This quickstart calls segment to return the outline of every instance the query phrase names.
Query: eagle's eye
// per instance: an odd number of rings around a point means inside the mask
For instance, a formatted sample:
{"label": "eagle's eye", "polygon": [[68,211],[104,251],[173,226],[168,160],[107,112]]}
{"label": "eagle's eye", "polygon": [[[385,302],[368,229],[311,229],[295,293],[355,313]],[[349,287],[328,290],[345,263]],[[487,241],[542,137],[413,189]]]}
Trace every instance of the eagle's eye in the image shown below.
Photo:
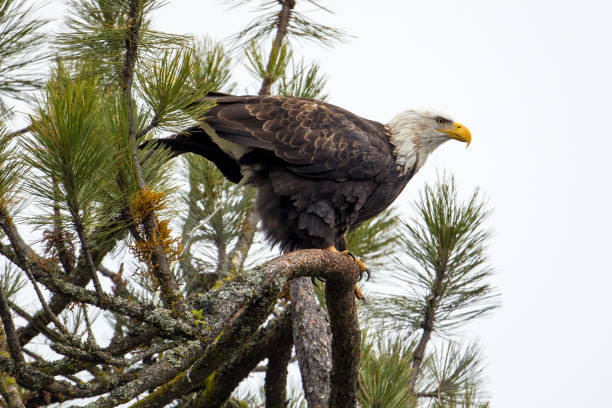
{"label": "eagle's eye", "polygon": [[438,124],[441,125],[447,125],[450,121],[444,118],[440,117],[436,117],[435,119]]}

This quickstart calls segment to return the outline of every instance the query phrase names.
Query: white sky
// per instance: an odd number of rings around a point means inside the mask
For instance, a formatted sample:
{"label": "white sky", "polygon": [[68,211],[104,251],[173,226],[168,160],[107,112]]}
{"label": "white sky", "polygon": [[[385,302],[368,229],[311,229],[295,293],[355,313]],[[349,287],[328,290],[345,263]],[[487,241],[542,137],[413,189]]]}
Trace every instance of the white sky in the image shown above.
{"label": "white sky", "polygon": [[[611,2],[602,1],[393,1],[337,0],[324,3],[337,14],[312,14],[313,19],[344,29],[357,38],[328,50],[304,43],[296,47],[297,54],[319,61],[328,78],[329,101],[368,118],[385,122],[402,110],[415,107],[432,107],[447,113],[470,129],[474,140],[467,151],[462,144],[449,142],[436,151],[398,200],[407,204],[426,181],[435,181],[436,172],[445,169],[455,172],[459,189],[467,194],[478,185],[486,192],[495,211],[489,222],[496,233],[491,246],[491,262],[499,274],[493,280],[502,292],[503,306],[490,317],[470,326],[465,335],[480,338],[488,364],[486,374],[494,408],[604,406],[608,400],[609,368],[612,364],[612,320],[609,315],[611,274],[609,259],[612,227],[611,154],[610,115],[612,111]],[[225,38],[241,29],[254,17],[245,7],[229,10],[216,1],[173,1],[156,13],[155,26],[163,31]],[[245,75],[238,78],[242,91],[257,92],[257,85]],[[53,1],[44,10],[51,16],[61,16],[62,1]]]}

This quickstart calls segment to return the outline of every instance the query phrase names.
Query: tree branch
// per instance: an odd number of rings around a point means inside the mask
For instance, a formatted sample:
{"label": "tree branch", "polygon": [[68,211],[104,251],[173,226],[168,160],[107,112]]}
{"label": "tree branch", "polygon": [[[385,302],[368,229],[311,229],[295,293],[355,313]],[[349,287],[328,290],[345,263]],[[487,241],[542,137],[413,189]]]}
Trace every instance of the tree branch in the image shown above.
{"label": "tree branch", "polygon": [[[134,112],[132,90],[134,72],[137,59],[141,25],[143,20],[142,9],[142,4],[140,0],[130,0],[127,21],[127,31],[124,43],[126,49],[122,71],[122,87],[127,109],[129,138],[131,146],[133,164],[139,188],[142,190],[146,187],[146,183],[138,155],[138,144],[134,121]],[[167,257],[161,245],[156,244],[151,255],[151,261],[153,272],[159,284],[164,304],[171,309],[176,316],[185,316],[186,307],[179,286],[170,270]],[[145,216],[142,222],[147,240],[153,240],[156,235],[158,222],[154,210]]]}
{"label": "tree branch", "polygon": [[8,302],[4,292],[4,288],[0,286],[0,315],[4,328],[4,334],[6,337],[7,347],[13,360],[20,363],[25,363],[18,337],[15,328]]}
{"label": "tree branch", "polygon": [[286,396],[288,365],[291,358],[293,346],[291,314],[288,313],[280,318],[284,320],[282,323],[282,329],[275,343],[275,347],[268,351],[268,362],[265,379],[264,387],[266,408],[285,408],[287,400]]}
{"label": "tree branch", "polygon": [[299,278],[289,282],[290,294],[292,302],[293,338],[302,380],[302,385],[309,407],[327,407],[331,390],[330,377],[332,366],[332,343],[330,327],[327,314],[317,303],[313,285],[309,278]]}
{"label": "tree branch", "polygon": [[331,376],[331,394],[329,398],[329,408],[357,407],[357,391],[359,380],[359,368],[361,333],[359,327],[354,292],[356,280],[346,279],[344,280],[329,280],[326,284],[325,292],[327,309],[330,317],[330,323],[332,334],[332,346],[333,366]]}
{"label": "tree branch", "polygon": [[[295,6],[295,0],[283,0],[278,2],[283,5],[279,13],[278,18],[277,29],[268,60],[268,67],[273,60],[272,56],[281,49],[286,34],[292,11]],[[263,79],[259,94],[260,95],[270,95],[272,82],[273,83],[276,78],[272,78],[267,74]]]}
{"label": "tree branch", "polygon": [[[251,335],[270,313],[286,281],[297,277],[308,276],[318,276],[341,282],[356,282],[359,272],[357,265],[348,257],[323,250],[303,250],[284,255],[257,268],[252,272],[203,295],[194,303],[205,311],[203,321],[207,323],[207,337],[216,339],[208,343],[205,338],[199,341],[189,342],[164,356],[155,364],[142,370],[136,380],[112,391],[108,397],[101,398],[87,406],[89,407],[109,407],[126,402],[148,390],[162,386],[137,403],[137,407],[157,407],[194,390],[224,362]],[[352,285],[348,290],[344,284],[332,288],[333,295],[342,298],[340,291],[349,293],[352,301]],[[337,363],[346,366],[354,366],[341,360],[348,355],[344,353],[333,357],[339,359]],[[340,324],[339,327],[349,327],[357,321],[356,320]],[[346,314],[338,314],[338,318],[344,319]],[[350,357],[358,361],[358,354]],[[357,328],[348,332],[359,332]]]}
{"label": "tree branch", "polygon": [[28,132],[30,131],[32,126],[31,125],[13,132],[8,135],[9,138],[15,137]]}
{"label": "tree branch", "polygon": [[196,398],[183,408],[190,408],[200,407],[215,408],[222,407],[224,403],[243,379],[254,370],[258,363],[276,351],[280,340],[290,332],[290,313],[284,313],[252,336],[248,343],[242,346],[231,361],[223,365],[203,382],[204,387]]}

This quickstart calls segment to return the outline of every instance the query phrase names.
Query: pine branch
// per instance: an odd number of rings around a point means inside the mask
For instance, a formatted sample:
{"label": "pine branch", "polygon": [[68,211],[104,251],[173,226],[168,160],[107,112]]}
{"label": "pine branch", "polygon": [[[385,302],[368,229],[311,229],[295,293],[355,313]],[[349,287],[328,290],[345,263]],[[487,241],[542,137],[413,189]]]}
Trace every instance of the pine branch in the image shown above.
{"label": "pine branch", "polygon": [[[143,19],[143,3],[139,0],[130,0],[126,22],[127,26],[125,42],[125,53],[122,71],[122,90],[124,95],[127,112],[129,139],[131,144],[132,160],[138,186],[143,192],[146,184],[138,154],[138,147],[134,119],[134,111],[132,91],[134,72],[137,57],[140,31]],[[161,245],[156,244],[151,255],[151,263],[153,267],[153,272],[159,284],[165,304],[172,307],[177,316],[184,316],[186,309],[182,296],[179,290],[179,286],[171,272],[167,257]],[[155,214],[152,210],[142,221],[147,240],[155,240],[158,222]]]}
{"label": "pine branch", "polygon": [[12,317],[11,313],[5,293],[4,288],[0,286],[0,315],[4,328],[4,334],[6,338],[8,349],[13,360],[19,363],[25,363],[25,359],[23,355]]}
{"label": "pine branch", "polygon": [[411,370],[412,353],[414,349],[414,342],[408,342],[394,330],[376,328],[368,331],[364,331],[361,352],[360,380],[359,399],[363,408],[383,407],[388,408],[418,407],[416,399],[410,389],[409,383]]}
{"label": "pine branch", "polygon": [[[22,100],[26,99],[25,91],[38,89],[41,84],[41,77],[33,68],[46,57],[43,53],[37,52],[37,48],[44,42],[46,37],[40,30],[47,24],[48,20],[32,17],[36,10],[34,6],[26,7],[22,1],[6,0],[0,0],[0,94]],[[4,100],[0,99],[0,109],[5,106]],[[29,73],[21,72],[30,67]]]}
{"label": "pine branch", "polygon": [[331,390],[330,378],[332,367],[333,356],[332,335],[327,314],[317,302],[312,282],[306,277],[289,281],[290,295],[292,303],[293,339],[301,375],[303,391],[310,407],[328,407]]}
{"label": "pine branch", "polygon": [[287,382],[287,372],[292,353],[293,347],[292,331],[290,326],[292,325],[291,316],[289,312],[278,318],[282,323],[282,329],[279,334],[275,347],[269,350],[267,368],[265,377],[264,390],[266,405],[267,408],[282,408],[286,407],[287,395],[286,396]]}
{"label": "pine branch", "polygon": [[24,134],[30,131],[31,129],[31,125],[24,128],[20,129],[16,131],[10,132],[8,135],[9,138],[13,138],[20,135]]}
{"label": "pine branch", "polygon": [[[338,282],[331,290],[330,302],[340,299],[339,308],[351,310],[350,301],[354,305],[353,288],[359,274],[358,266],[347,257],[322,250],[307,250],[293,252],[273,260],[257,268],[244,279],[229,282],[217,289],[204,294],[196,302],[195,308],[202,304],[203,312],[202,318],[207,324],[207,335],[216,340],[201,345],[196,342],[180,350],[181,354],[166,355],[156,364],[142,370],[137,381],[113,390],[109,396],[88,405],[89,408],[109,406],[126,402],[147,390],[165,385],[138,402],[137,408],[162,406],[172,400],[192,391],[226,360],[223,356],[230,356],[251,335],[270,313],[286,281],[303,276],[323,276],[330,282]],[[354,358],[359,359],[358,354],[344,353],[340,346],[333,357],[342,370],[354,369]],[[343,312],[333,316],[339,320],[338,327],[352,334],[357,323],[356,316]],[[219,311],[209,316],[206,310]],[[333,334],[340,337],[345,335],[339,331]],[[231,304],[224,304],[224,299],[231,299]]]}
{"label": "pine branch", "polygon": [[[276,32],[268,60],[268,72],[270,72],[271,64],[277,59],[273,56],[280,51],[283,45],[284,39],[287,34],[287,30],[291,17],[292,10],[295,6],[295,0],[283,0],[278,2],[282,4],[282,7],[278,15],[278,20],[276,26]],[[269,95],[272,83],[276,79],[268,75],[263,78],[263,79],[259,94],[260,95]]]}
{"label": "pine branch", "polygon": [[241,381],[254,371],[257,364],[271,354],[276,353],[279,340],[284,338],[289,331],[290,322],[288,318],[289,313],[285,313],[270,322],[265,327],[260,329],[247,343],[243,345],[233,358],[227,363],[222,366],[212,375],[204,381],[204,388],[199,393],[197,397],[185,405],[184,408],[192,408],[199,407],[216,408],[225,407],[224,404]]}

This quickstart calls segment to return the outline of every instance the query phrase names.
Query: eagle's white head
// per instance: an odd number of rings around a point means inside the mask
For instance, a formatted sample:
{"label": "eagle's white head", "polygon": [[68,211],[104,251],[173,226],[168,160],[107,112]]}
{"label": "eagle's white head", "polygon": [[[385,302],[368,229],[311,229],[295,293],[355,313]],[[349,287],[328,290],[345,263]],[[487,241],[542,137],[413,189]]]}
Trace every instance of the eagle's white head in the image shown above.
{"label": "eagle's white head", "polygon": [[418,111],[414,110],[406,110],[395,117],[387,126],[390,132],[390,141],[395,147],[394,151],[398,164],[403,167],[404,171],[410,171],[416,165],[416,171],[422,166],[430,153],[447,140],[453,139],[465,142],[469,145],[471,141],[471,133],[467,128],[445,115],[429,110]]}

